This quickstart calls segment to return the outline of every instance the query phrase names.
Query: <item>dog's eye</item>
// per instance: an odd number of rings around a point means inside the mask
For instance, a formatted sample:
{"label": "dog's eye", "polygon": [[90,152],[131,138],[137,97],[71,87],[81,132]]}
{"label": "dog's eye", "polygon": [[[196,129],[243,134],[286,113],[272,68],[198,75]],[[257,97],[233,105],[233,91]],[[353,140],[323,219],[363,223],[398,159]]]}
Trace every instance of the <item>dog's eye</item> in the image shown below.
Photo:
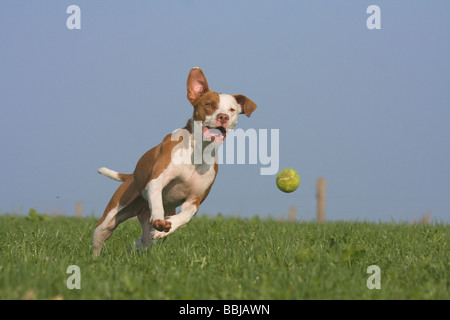
{"label": "dog's eye", "polygon": [[232,113],[236,111],[234,108],[230,108],[230,112],[232,112]]}
{"label": "dog's eye", "polygon": [[213,107],[212,103],[206,103],[205,106],[209,108],[212,108]]}

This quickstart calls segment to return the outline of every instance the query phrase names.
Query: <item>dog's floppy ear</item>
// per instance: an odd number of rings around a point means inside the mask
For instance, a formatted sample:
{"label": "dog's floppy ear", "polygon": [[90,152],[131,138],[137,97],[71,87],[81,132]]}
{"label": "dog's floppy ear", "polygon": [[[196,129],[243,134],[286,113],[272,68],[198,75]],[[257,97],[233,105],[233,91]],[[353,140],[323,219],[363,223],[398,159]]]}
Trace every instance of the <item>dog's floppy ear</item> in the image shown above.
{"label": "dog's floppy ear", "polygon": [[194,67],[196,68],[192,68],[188,76],[186,85],[187,87],[187,97],[191,104],[205,93],[209,91],[209,87],[205,76],[202,71],[199,67]]}
{"label": "dog's floppy ear", "polygon": [[257,105],[251,100],[245,96],[243,95],[237,94],[239,95],[232,95],[241,106],[242,110],[241,113],[245,113],[247,117],[250,117],[253,112],[257,107]]}

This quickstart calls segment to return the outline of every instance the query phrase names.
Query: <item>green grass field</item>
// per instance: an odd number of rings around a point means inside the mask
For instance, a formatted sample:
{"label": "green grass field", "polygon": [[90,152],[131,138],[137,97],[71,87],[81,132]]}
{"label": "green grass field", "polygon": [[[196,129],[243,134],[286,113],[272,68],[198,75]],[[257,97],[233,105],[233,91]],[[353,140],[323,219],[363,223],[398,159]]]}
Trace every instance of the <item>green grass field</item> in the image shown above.
{"label": "green grass field", "polygon": [[[0,224],[0,299],[246,299],[450,299],[449,284],[450,262],[450,225],[418,225],[390,223],[334,222],[319,224],[312,222],[289,223],[270,220],[215,217],[197,217],[162,243],[155,244],[151,249],[144,252],[130,250],[131,245],[140,234],[140,225],[135,219],[123,223],[106,243],[101,257],[93,258],[91,244],[92,234],[96,221],[95,217],[81,219],[64,217],[48,218],[40,216],[29,217],[1,216]],[[69,265],[79,265],[81,289],[68,289],[66,282],[71,275],[66,272]],[[371,274],[366,272],[370,265],[379,265],[381,289],[369,290],[366,283]]]}

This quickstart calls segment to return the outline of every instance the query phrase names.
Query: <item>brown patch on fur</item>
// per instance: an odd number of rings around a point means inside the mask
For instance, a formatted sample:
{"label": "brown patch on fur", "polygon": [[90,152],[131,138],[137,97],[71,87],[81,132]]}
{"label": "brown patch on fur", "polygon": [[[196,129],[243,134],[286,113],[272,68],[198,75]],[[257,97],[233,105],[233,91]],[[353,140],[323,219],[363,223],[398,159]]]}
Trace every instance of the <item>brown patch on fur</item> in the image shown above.
{"label": "brown patch on fur", "polygon": [[113,209],[117,207],[124,207],[129,205],[140,195],[134,183],[134,178],[130,175],[129,179],[122,183],[116,191],[105,209],[104,213],[102,217],[97,224],[97,228],[104,221],[109,212]]}
{"label": "brown patch on fur", "polygon": [[236,95],[232,95],[241,106],[242,108],[242,112],[240,113],[245,113],[247,117],[250,117],[254,110],[255,111],[257,107],[257,106],[254,102],[245,96],[243,95],[238,94]]}
{"label": "brown patch on fur", "polygon": [[128,174],[118,173],[118,178],[123,182],[125,181],[132,176],[132,174]]}
{"label": "brown patch on fur", "polygon": [[158,178],[161,173],[166,169],[168,165],[171,161],[172,151],[175,146],[179,144],[181,138],[177,141],[171,141],[172,134],[168,134],[163,140],[160,144],[148,151],[141,157],[136,166],[134,173],[134,178],[137,189],[141,191],[145,189],[151,180]]}
{"label": "brown patch on fur", "polygon": [[218,93],[213,91],[209,91],[209,92],[205,94],[201,97],[195,101],[193,117],[194,121],[204,121],[208,115],[212,115],[218,107],[220,102],[220,97]]}

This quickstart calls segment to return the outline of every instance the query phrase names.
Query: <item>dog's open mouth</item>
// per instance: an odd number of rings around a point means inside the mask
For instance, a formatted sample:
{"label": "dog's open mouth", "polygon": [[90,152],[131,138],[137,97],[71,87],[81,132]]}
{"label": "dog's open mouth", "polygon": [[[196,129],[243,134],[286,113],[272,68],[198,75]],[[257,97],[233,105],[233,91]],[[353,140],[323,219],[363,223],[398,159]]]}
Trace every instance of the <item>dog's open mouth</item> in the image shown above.
{"label": "dog's open mouth", "polygon": [[206,126],[203,131],[203,136],[206,138],[211,140],[212,141],[222,142],[225,140],[226,136],[226,129],[222,126],[214,128],[212,128],[208,126]]}

